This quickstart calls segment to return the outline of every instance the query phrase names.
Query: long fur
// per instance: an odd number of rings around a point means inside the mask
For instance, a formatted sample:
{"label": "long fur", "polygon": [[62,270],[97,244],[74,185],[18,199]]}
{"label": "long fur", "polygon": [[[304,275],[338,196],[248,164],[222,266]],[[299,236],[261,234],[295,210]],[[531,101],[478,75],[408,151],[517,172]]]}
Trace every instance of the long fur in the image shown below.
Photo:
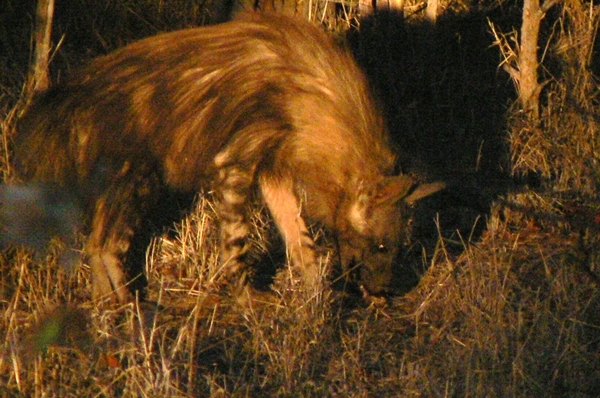
{"label": "long fur", "polygon": [[281,231],[293,264],[313,283],[317,277],[315,247],[306,225],[308,221],[321,223],[338,238],[343,266],[359,265],[366,289],[376,293],[388,289],[394,258],[406,227],[401,214],[410,203],[441,188],[439,184],[417,186],[407,176],[393,176],[395,161],[382,118],[373,102],[365,78],[348,52],[319,29],[306,22],[284,16],[251,14],[228,24],[171,32],[141,40],[94,61],[38,97],[20,121],[14,144],[16,167],[23,181],[60,185],[77,191],[90,218],[91,232],[85,248],[93,273],[94,296],[123,302],[130,299],[122,260],[139,225],[161,188],[187,192],[214,191],[221,229],[221,260],[231,276],[243,270],[249,230],[245,210],[251,194],[257,188]]}

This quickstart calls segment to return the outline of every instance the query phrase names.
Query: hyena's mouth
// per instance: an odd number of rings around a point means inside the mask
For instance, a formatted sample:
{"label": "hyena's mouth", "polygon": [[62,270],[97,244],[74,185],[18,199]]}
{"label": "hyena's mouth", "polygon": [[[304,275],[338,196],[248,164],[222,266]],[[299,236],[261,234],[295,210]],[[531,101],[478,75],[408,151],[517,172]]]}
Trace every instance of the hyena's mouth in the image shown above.
{"label": "hyena's mouth", "polygon": [[386,298],[392,296],[393,291],[390,285],[390,281],[385,275],[372,270],[370,267],[357,261],[354,268],[359,272],[356,272],[358,284],[361,290],[371,296],[382,297]]}
{"label": "hyena's mouth", "polygon": [[390,294],[385,292],[384,293],[372,294],[366,289],[364,285],[360,284],[360,288],[362,295],[363,300],[370,306],[373,306],[377,308],[387,307],[391,298]]}

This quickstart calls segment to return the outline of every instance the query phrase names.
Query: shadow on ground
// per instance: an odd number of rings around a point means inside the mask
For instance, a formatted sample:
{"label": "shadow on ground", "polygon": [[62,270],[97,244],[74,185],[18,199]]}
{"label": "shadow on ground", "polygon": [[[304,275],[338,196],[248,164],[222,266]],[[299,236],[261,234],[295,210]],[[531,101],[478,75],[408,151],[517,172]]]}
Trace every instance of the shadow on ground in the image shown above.
{"label": "shadow on ground", "polygon": [[509,178],[507,169],[508,149],[506,143],[506,117],[509,105],[514,96],[514,89],[508,75],[499,69],[500,55],[493,42],[487,18],[500,25],[515,23],[515,15],[505,14],[504,10],[496,10],[491,13],[446,14],[435,23],[407,21],[399,14],[391,12],[379,12],[360,21],[360,29],[347,33],[351,48],[369,78],[389,124],[389,128],[398,151],[400,171],[414,175],[418,180],[441,180],[448,183],[448,189],[423,201],[416,210],[413,230],[414,244],[401,260],[403,266],[399,268],[397,286],[400,294],[415,286],[424,270],[423,250],[431,257],[440,232],[450,252],[458,254],[464,249],[464,242],[476,241],[483,232],[492,201],[517,183]]}

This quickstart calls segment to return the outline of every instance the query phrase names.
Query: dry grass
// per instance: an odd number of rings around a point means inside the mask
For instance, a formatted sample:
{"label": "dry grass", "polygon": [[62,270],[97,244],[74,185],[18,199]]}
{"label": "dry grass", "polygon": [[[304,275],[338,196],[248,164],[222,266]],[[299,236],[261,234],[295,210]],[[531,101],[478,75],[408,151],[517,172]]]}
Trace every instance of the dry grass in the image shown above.
{"label": "dry grass", "polygon": [[[85,265],[69,273],[58,265],[54,255],[11,249],[0,254],[0,396],[31,397],[113,396],[182,397],[202,396],[463,397],[594,397],[600,389],[600,311],[598,238],[600,210],[597,200],[596,144],[598,111],[593,75],[582,64],[582,58],[598,62],[591,43],[597,20],[597,7],[587,14],[575,3],[558,16],[553,44],[548,53],[554,73],[548,88],[542,126],[522,125],[515,110],[507,115],[511,154],[495,153],[511,159],[514,173],[539,173],[547,182],[539,189],[495,195],[481,221],[487,226],[482,234],[473,232],[465,214],[474,211],[467,195],[458,203],[443,207],[438,220],[441,237],[434,246],[406,257],[415,258],[418,269],[426,269],[417,287],[382,306],[333,288],[331,278],[324,278],[323,286],[310,292],[281,269],[267,291],[244,289],[235,299],[220,287],[214,215],[209,196],[200,198],[193,212],[170,232],[156,238],[147,252],[148,302],[133,303],[117,309],[98,309],[89,299],[90,279]],[[468,157],[473,153],[454,154],[467,141],[478,149],[476,131],[481,122],[468,116],[480,102],[460,101],[460,107],[473,106],[472,110],[452,108],[452,91],[464,98],[468,90],[455,90],[458,78],[471,85],[479,81],[454,72],[451,65],[431,77],[426,69],[409,71],[424,75],[424,96],[435,94],[429,104],[409,103],[403,116],[413,124],[395,121],[423,140],[419,127],[442,127],[440,120],[430,122],[425,112],[437,108],[437,118],[447,115],[448,130],[438,133],[439,160]],[[276,252],[273,227],[263,211],[254,214],[253,250],[270,271],[282,261],[266,254]],[[20,88],[17,75],[7,72],[2,78],[2,141],[5,149],[14,109]],[[368,73],[386,73],[382,84],[396,83],[395,88],[417,87],[418,81],[407,72],[410,85],[389,71],[372,67]],[[332,265],[324,236],[323,273],[331,276]],[[413,48],[413,62],[432,60]],[[478,171],[489,159],[466,166],[467,171]],[[461,188],[489,189],[463,179]],[[8,165],[4,148],[0,169],[6,174]],[[61,54],[62,66],[73,62]],[[451,3],[459,12],[467,5]],[[57,244],[49,252],[61,253]],[[125,1],[120,7],[134,7]]]}
{"label": "dry grass", "polygon": [[596,44],[598,25],[600,18],[600,9],[581,2],[570,2],[561,11],[559,16],[550,16],[553,22],[552,33],[548,38],[544,77],[545,88],[542,96],[544,103],[540,125],[533,125],[523,120],[516,111],[512,120],[512,129],[510,137],[513,171],[517,173],[538,173],[545,178],[552,179],[555,189],[580,191],[592,195],[598,191],[599,142],[597,133],[600,123],[597,110],[599,102],[598,79],[592,72],[598,62],[598,57]]}
{"label": "dry grass", "polygon": [[502,218],[513,216],[497,207],[488,223],[488,229],[480,243],[470,246],[457,260],[444,259],[432,268],[417,290],[409,295],[420,307],[416,315],[420,328],[413,341],[416,345],[409,361],[427,363],[426,378],[420,380],[432,396],[573,396],[579,392],[589,394],[597,388],[600,381],[593,373],[598,363],[597,338],[589,339],[597,332],[598,324],[592,320],[600,310],[596,283],[579,264],[583,249],[578,246],[578,234],[564,231],[564,235],[538,226],[535,219],[506,222]]}
{"label": "dry grass", "polygon": [[[23,252],[5,254],[2,266],[2,349],[0,356],[2,395],[11,396],[371,396],[395,394],[405,396],[568,396],[578,393],[589,396],[600,387],[598,340],[600,301],[597,282],[589,274],[598,272],[593,258],[588,268],[583,261],[599,242],[591,230],[582,236],[556,224],[497,206],[488,222],[488,229],[479,243],[466,247],[462,255],[455,259],[440,244],[430,267],[418,288],[383,309],[376,306],[344,307],[341,294],[326,287],[310,293],[300,288],[283,272],[278,276],[271,293],[253,293],[251,300],[234,300],[211,287],[210,279],[217,273],[211,222],[206,200],[201,200],[198,210],[181,224],[176,239],[159,238],[151,248],[147,265],[150,299],[160,306],[132,304],[116,310],[98,310],[85,297],[90,285],[85,267],[69,275],[49,258],[35,259]],[[524,195],[513,200],[529,202]]]}

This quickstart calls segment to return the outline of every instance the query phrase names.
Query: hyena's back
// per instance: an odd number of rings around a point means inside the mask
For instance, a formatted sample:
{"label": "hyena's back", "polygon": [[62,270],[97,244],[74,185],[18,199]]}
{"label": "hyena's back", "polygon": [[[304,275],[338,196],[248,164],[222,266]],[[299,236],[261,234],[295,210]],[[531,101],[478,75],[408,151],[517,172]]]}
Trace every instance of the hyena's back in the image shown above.
{"label": "hyena's back", "polygon": [[[364,78],[347,52],[334,44],[332,39],[310,24],[285,17],[252,15],[242,20],[212,27],[190,29],[156,36],[132,44],[109,55],[97,59],[68,79],[37,98],[19,124],[15,144],[16,167],[24,180],[75,187],[89,213],[91,233],[86,244],[96,297],[109,296],[121,302],[129,299],[122,262],[142,218],[163,186],[180,191],[214,190],[221,227],[221,260],[233,273],[243,265],[248,227],[244,212],[251,189],[257,185],[281,232],[294,264],[312,268],[316,261],[312,242],[301,213],[312,220],[319,221],[336,232],[346,233],[354,223],[358,230],[373,229],[365,218],[374,211],[365,207],[369,198],[399,193],[387,188],[394,164],[380,116],[374,110]],[[398,229],[395,202],[390,204],[391,226],[380,232],[390,241],[397,241]],[[397,184],[408,193],[411,185],[405,178]]]}
{"label": "hyena's back", "polygon": [[[83,177],[97,167],[99,159],[120,157],[135,162],[141,154],[144,165],[153,158],[160,166],[167,183],[176,188],[197,190],[213,171],[213,157],[227,145],[235,144],[235,157],[244,162],[255,163],[258,152],[268,153],[279,146],[282,137],[301,126],[312,141],[315,137],[339,143],[341,137],[324,137],[325,128],[339,130],[338,135],[348,135],[342,129],[367,129],[359,140],[383,139],[381,120],[371,112],[371,105],[362,76],[347,53],[339,49],[328,36],[307,23],[274,15],[263,17],[252,15],[247,20],[210,27],[185,30],[156,36],[134,43],[107,56],[96,59],[65,82],[46,93],[36,102],[21,125],[18,139],[23,145],[15,157],[27,177],[40,173],[67,174],[67,168],[73,168]],[[69,161],[56,167],[42,167],[39,156],[54,158],[68,147]],[[337,163],[326,142],[318,144],[330,163]],[[321,113],[324,119],[316,120]]]}

